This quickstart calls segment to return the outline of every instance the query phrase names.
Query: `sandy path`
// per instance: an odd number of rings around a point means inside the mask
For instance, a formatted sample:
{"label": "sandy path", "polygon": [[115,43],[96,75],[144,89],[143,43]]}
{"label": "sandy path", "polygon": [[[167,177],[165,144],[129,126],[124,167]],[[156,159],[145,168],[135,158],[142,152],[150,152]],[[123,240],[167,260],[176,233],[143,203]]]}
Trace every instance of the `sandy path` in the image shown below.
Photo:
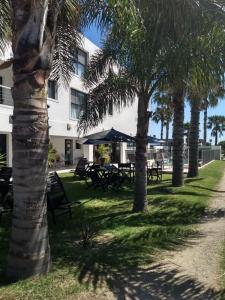
{"label": "sandy path", "polygon": [[165,253],[160,261],[146,269],[141,269],[133,274],[114,274],[108,284],[111,290],[105,289],[101,290],[100,294],[81,295],[80,300],[116,300],[189,300],[210,300],[225,299],[225,293],[221,297],[220,286],[221,279],[225,274],[221,274],[220,266],[221,258],[221,253],[225,236],[225,174],[220,183],[213,193],[210,205],[201,223],[198,227],[199,232],[199,236],[188,240],[186,245],[179,250]]}

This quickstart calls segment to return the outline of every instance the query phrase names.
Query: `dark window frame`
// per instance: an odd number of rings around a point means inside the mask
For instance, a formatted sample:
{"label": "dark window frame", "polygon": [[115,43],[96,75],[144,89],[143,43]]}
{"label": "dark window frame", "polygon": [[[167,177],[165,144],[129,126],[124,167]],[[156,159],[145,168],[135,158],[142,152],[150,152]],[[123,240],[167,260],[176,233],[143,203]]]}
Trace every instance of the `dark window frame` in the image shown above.
{"label": "dark window frame", "polygon": [[55,80],[48,80],[48,98],[51,99],[57,100],[57,84]]}
{"label": "dark window frame", "polygon": [[[80,118],[80,114],[86,109],[87,101],[87,94],[84,94],[86,93],[80,91],[73,88],[70,88],[70,119],[74,120],[78,120]],[[72,93],[76,93],[78,96],[79,94],[83,96],[83,100],[84,100],[83,104],[77,103],[76,102],[76,96]],[[75,115],[73,112],[72,105],[79,107],[81,107],[78,109],[74,108],[75,112],[76,111]],[[74,100],[73,97],[73,95],[74,96]],[[78,97],[79,99],[79,96]]]}
{"label": "dark window frame", "polygon": [[[81,77],[85,71],[87,66],[88,57],[88,53],[85,51],[79,48],[78,49],[77,47],[76,52],[74,56],[74,71],[75,75]],[[79,59],[79,51],[82,55],[83,53],[85,57],[84,59],[85,61],[84,63],[80,60]],[[81,74],[80,75],[79,69],[82,68],[83,70]]]}

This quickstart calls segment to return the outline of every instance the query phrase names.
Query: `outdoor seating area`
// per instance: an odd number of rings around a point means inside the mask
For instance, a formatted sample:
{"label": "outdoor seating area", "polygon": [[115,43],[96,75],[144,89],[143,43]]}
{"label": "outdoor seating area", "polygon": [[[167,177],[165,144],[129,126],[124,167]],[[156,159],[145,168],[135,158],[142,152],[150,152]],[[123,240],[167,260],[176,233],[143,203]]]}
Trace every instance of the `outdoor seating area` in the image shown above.
{"label": "outdoor seating area", "polygon": [[[128,182],[133,184],[135,181],[135,163],[123,163],[107,164],[103,165],[91,162],[88,162],[86,158],[81,158],[74,172],[74,175],[85,181],[88,187],[99,188],[105,191],[112,189],[116,190],[122,188],[124,183]],[[156,161],[152,160],[148,162],[146,167],[147,175],[147,179],[148,183],[155,182],[162,182],[163,166],[163,161]]]}

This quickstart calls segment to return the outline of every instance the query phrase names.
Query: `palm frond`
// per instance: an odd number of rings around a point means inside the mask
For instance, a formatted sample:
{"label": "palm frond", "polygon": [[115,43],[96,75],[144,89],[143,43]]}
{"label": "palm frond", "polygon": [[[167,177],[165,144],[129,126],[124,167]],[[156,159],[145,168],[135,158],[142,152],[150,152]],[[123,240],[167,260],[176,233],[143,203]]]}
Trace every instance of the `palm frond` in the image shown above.
{"label": "palm frond", "polygon": [[97,86],[91,90],[88,96],[86,108],[80,118],[78,126],[80,132],[86,133],[88,129],[96,126],[103,121],[106,115],[111,111],[112,107],[116,109],[119,112],[122,108],[133,104],[137,92],[135,87],[136,85],[128,75],[126,72],[120,72],[116,75],[113,71],[109,71],[107,77]]}
{"label": "palm frond", "polygon": [[53,59],[51,75],[50,74],[51,79],[55,80],[59,82],[59,84],[63,83],[65,85],[69,85],[71,79],[74,73],[74,59],[77,47],[81,45],[82,38],[79,32],[72,26],[69,25],[65,26],[58,26],[57,30],[56,43]]}
{"label": "palm frond", "polygon": [[81,14],[82,18],[81,19],[82,27],[88,26],[92,24],[93,22],[98,25],[99,29],[103,30],[104,28],[109,26],[111,24],[112,20],[112,13],[113,15],[112,7],[106,1],[102,0],[97,1],[95,0],[78,0],[81,10]]}
{"label": "palm frond", "polygon": [[74,71],[74,59],[77,47],[81,45],[82,37],[80,33],[80,16],[79,7],[76,0],[66,0],[62,8],[62,12],[59,16],[57,24],[54,55],[53,56],[52,70],[50,75],[51,79],[55,80],[66,85],[68,85],[73,75]]}
{"label": "palm frond", "polygon": [[0,53],[4,53],[4,51],[8,43],[10,34],[11,24],[11,16],[10,5],[10,1],[8,0],[1,0],[0,3]]}
{"label": "palm frond", "polygon": [[99,82],[108,72],[110,70],[116,67],[119,68],[119,65],[117,64],[116,57],[116,52],[114,52],[114,49],[105,46],[104,48],[98,51],[92,56],[91,60],[88,65],[83,77],[84,84],[87,88],[91,88],[91,87]]}

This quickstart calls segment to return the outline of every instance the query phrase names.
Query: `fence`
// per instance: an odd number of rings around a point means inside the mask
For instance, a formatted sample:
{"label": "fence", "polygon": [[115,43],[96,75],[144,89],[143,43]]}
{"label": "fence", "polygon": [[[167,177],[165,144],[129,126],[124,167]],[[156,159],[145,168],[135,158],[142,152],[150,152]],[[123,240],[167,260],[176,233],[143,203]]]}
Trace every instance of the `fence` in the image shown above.
{"label": "fence", "polygon": [[202,162],[202,165],[204,165],[213,160],[220,160],[221,158],[221,147],[219,146],[209,146],[203,147],[202,145],[199,150],[199,158]]}
{"label": "fence", "polygon": [[[156,147],[151,149],[151,148],[147,149],[147,159],[150,160],[159,160],[163,159],[164,161],[164,165],[168,167],[172,167],[172,149],[173,148],[164,146],[162,147]],[[199,149],[199,161],[201,161],[201,165],[204,165],[213,160],[220,160],[221,158],[221,147],[219,146],[200,146]],[[128,148],[126,151],[126,160],[129,162],[135,162],[135,148]],[[188,166],[189,156],[189,151],[188,147],[184,147],[184,165]]]}

